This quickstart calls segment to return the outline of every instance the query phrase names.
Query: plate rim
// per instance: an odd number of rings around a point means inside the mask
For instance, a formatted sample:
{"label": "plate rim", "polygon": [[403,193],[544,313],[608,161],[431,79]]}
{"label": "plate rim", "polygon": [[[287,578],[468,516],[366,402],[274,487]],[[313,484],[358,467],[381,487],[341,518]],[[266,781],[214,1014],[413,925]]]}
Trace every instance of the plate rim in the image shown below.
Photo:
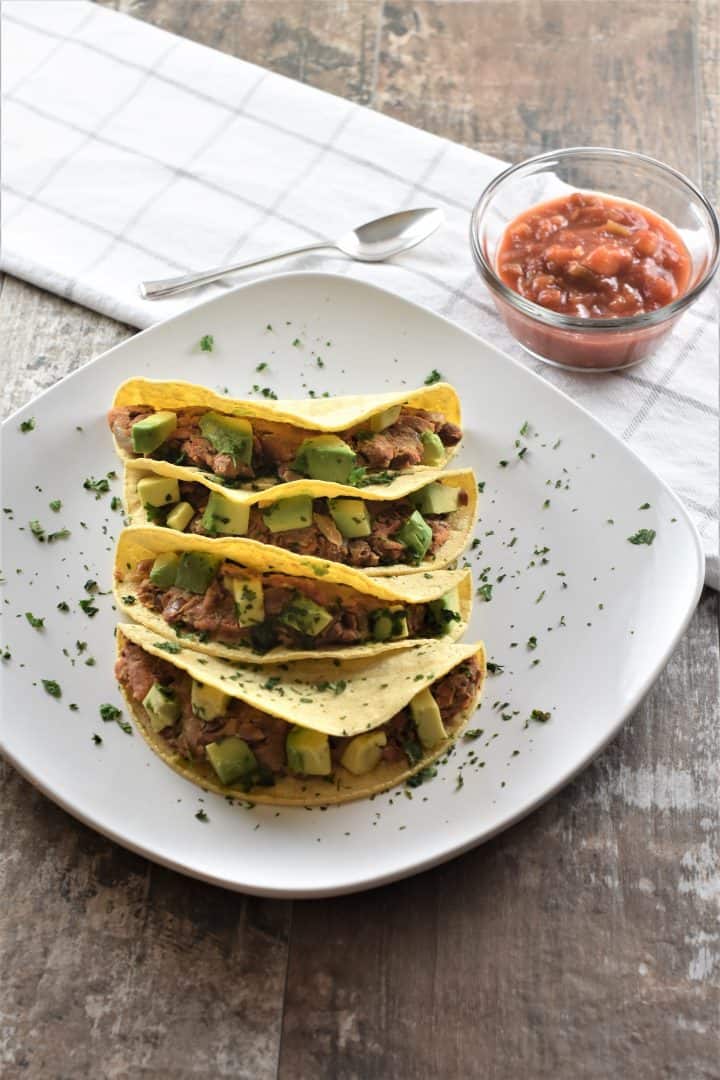
{"label": "plate rim", "polygon": [[652,470],[638,453],[580,403],[497,346],[445,316],[392,290],[342,274],[323,271],[288,271],[253,278],[141,330],[89,360],[12,412],[2,423],[3,441],[11,423],[62,384],[71,381],[130,343],[221,303],[228,303],[234,295],[246,290],[291,280],[348,284],[352,288],[377,293],[442,323],[511,364],[525,376],[542,383],[544,389],[562,398],[635,460],[674,503],[689,531],[696,555],[694,588],[689,590],[685,610],[667,646],[660,654],[633,696],[612,724],[574,766],[543,791],[498,823],[479,834],[427,857],[408,861],[394,869],[356,879],[348,883],[331,886],[296,888],[253,885],[194,868],[123,836],[110,826],[99,824],[93,817],[74,805],[63,793],[33,775],[7,747],[0,731],[0,751],[26,781],[75,819],[124,848],[157,864],[194,879],[238,893],[275,899],[315,899],[351,894],[377,888],[426,871],[460,856],[512,827],[546,802],[581,773],[613,740],[654,684],[675,650],[695,611],[704,586],[705,555],[697,528],[680,498],[661,477]]}

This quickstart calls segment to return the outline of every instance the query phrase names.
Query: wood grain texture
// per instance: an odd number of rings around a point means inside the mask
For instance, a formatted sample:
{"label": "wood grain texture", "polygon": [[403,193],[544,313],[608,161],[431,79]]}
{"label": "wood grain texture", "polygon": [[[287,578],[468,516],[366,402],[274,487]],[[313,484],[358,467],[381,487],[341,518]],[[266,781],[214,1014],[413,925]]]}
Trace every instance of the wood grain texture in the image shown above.
{"label": "wood grain texture", "polygon": [[[488,1080],[703,1079],[717,1076],[717,1023],[720,1012],[720,936],[718,932],[718,598],[708,592],[663,676],[617,740],[581,777],[531,817],[488,845],[445,867],[370,894],[294,905],[241,898],[160,869],[92,833],[41,797],[8,766],[0,767],[0,892],[7,901],[0,906],[0,1060],[3,1076],[46,1079],[86,1077],[212,1078],[224,1076],[283,1079],[484,1077]],[[356,0],[102,0],[111,7],[507,159],[552,146],[592,140],[656,153],[717,190],[719,153],[718,0],[607,0],[468,0],[464,3]],[[0,281],[0,362],[5,413],[133,331],[18,281]],[[561,59],[568,42],[574,62]]]}

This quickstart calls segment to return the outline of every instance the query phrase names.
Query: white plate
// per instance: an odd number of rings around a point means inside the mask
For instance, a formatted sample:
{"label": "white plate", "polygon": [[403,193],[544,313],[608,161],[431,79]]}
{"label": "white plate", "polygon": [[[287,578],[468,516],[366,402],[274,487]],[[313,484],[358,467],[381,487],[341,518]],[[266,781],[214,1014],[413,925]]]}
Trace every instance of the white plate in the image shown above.
{"label": "white plate", "polygon": [[[676,497],[630,451],[569,399],[489,345],[447,321],[384,291],[338,276],[298,273],[264,279],[217,298],[123,343],[61,382],[7,421],[4,427],[4,505],[14,510],[4,518],[2,645],[9,644],[13,659],[4,661],[3,745],[10,760],[41,790],[87,824],[151,859],[216,884],[262,895],[304,897],[350,892],[402,877],[452,857],[509,826],[563,785],[610,740],[656,678],[692,614],[703,581],[703,556],[696,532]],[[255,383],[284,395],[378,391],[419,385],[434,367],[458,388],[464,409],[465,440],[457,464],[472,465],[485,487],[477,533],[481,545],[468,553],[477,574],[491,566],[492,600],[477,600],[469,637],[486,639],[490,657],[506,669],[488,680],[484,702],[472,726],[484,728],[484,736],[462,744],[432,783],[323,812],[231,806],[180,779],[152,755],[142,740],[99,718],[100,703],[121,703],[112,677],[114,616],[110,596],[99,596],[92,620],[77,607],[89,578],[110,589],[112,550],[122,517],[110,509],[111,493],[121,494],[119,480],[100,498],[83,488],[83,478],[118,469],[104,417],[118,383],[132,374],[191,379],[244,397]],[[73,535],[50,544],[37,541],[26,527],[35,518],[49,531],[68,526]],[[642,527],[657,530],[653,545],[633,545],[626,539]],[[49,697],[39,681],[45,677],[61,683],[62,699]],[[533,709],[552,712],[550,722],[527,721]],[[212,354],[198,349],[204,333],[216,339]],[[31,628],[24,612],[46,619],[43,631]],[[20,433],[20,421],[34,416],[35,431]],[[47,507],[57,497],[64,502],[58,514]],[[527,439],[518,434],[526,420],[531,426]],[[55,608],[61,600],[71,605],[69,614]],[[194,818],[203,807],[210,821]],[[78,655],[77,640],[89,643]]]}

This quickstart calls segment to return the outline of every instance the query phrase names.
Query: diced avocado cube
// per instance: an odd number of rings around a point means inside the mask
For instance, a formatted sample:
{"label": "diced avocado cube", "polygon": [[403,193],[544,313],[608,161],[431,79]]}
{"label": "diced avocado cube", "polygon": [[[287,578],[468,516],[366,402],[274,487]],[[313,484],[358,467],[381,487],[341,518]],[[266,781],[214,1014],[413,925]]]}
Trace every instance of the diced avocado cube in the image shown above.
{"label": "diced avocado cube", "polygon": [[446,450],[440,438],[434,432],[423,432],[421,435],[421,440],[423,447],[423,464],[430,466],[438,466],[444,464],[446,457]]}
{"label": "diced avocado cube", "polygon": [[396,405],[374,414],[365,422],[368,430],[374,433],[381,432],[396,422],[401,412],[401,405]]}
{"label": "diced avocado cube", "polygon": [[420,742],[425,749],[431,749],[448,736],[443,724],[438,704],[427,687],[414,696],[410,703],[410,709]]}
{"label": "diced avocado cube", "polygon": [[356,455],[349,445],[335,435],[327,434],[304,440],[300,446],[293,466],[296,471],[315,479],[345,484],[356,461]]}
{"label": "diced avocado cube", "polygon": [[291,729],[286,738],[287,765],[291,771],[308,775],[327,776],[332,770],[332,766],[328,735],[302,727],[296,726]]}
{"label": "diced avocado cube", "polygon": [[168,507],[180,500],[178,479],[158,476],[148,476],[138,480],[137,491],[142,503],[155,507]]}
{"label": "diced avocado cube", "polygon": [[211,721],[225,714],[230,700],[230,696],[212,686],[193,680],[191,691],[191,705],[194,714],[204,721]]}
{"label": "diced avocado cube", "polygon": [[131,434],[131,443],[134,452],[138,454],[149,454],[153,452],[172,435],[177,426],[177,415],[170,411],[161,411],[149,415],[137,421],[132,425]]}
{"label": "diced avocado cube", "polygon": [[216,742],[209,743],[206,747],[207,757],[221,782],[230,786],[240,780],[249,780],[258,770],[257,759],[246,742],[238,736],[231,736]]}
{"label": "diced avocado cube", "polygon": [[258,575],[247,574],[242,576],[223,575],[223,586],[234,596],[236,613],[239,626],[243,627],[262,623],[265,617],[262,578]]}
{"label": "diced avocado cube", "polygon": [[198,594],[206,592],[215,575],[221,561],[201,552],[185,552],[181,556],[176,575],[175,585],[179,588]]}
{"label": "diced avocado cube", "polygon": [[312,523],[312,497],[308,495],[300,495],[287,498],[279,499],[262,509],[262,517],[267,528],[273,533],[284,532],[309,527]]}
{"label": "diced avocado cube", "polygon": [[453,513],[459,507],[460,488],[437,482],[433,482],[416,492],[407,496],[421,514],[430,514],[437,515]]}
{"label": "diced avocado cube", "polygon": [[199,426],[202,434],[211,444],[218,453],[231,455],[238,463],[250,464],[252,459],[253,443],[253,430],[249,421],[241,418],[227,416],[213,412],[209,412],[200,417]]}
{"label": "diced avocado cube", "polygon": [[437,629],[440,636],[448,634],[453,623],[461,620],[460,604],[458,588],[456,587],[440,598],[432,601],[428,605],[431,619]]}
{"label": "diced avocado cube", "polygon": [[378,609],[370,614],[370,626],[374,640],[379,642],[388,640],[406,638],[409,634],[406,610],[401,606],[396,605],[389,608]]}
{"label": "diced avocado cube", "polygon": [[318,635],[332,622],[333,616],[326,609],[298,592],[279,616],[280,621],[306,635],[313,637]]}
{"label": "diced avocado cube", "polygon": [[404,544],[415,560],[419,561],[425,556],[432,542],[432,529],[416,509],[395,535],[396,540]]}
{"label": "diced avocado cube", "polygon": [[154,683],[143,700],[142,704],[148,715],[153,732],[159,732],[176,723],[180,715],[180,706],[172,690],[158,683]]}
{"label": "diced avocado cube", "polygon": [[166,526],[179,531],[184,531],[196,512],[193,507],[189,502],[181,501],[168,513],[166,520]]}
{"label": "diced avocado cube", "polygon": [[341,534],[347,538],[358,538],[370,535],[372,530],[371,519],[365,502],[361,499],[347,498],[341,497],[328,499],[330,513]]}
{"label": "diced avocado cube", "polygon": [[180,556],[172,552],[164,552],[157,556],[154,561],[149,576],[151,582],[155,585],[161,588],[171,588],[176,582],[177,573],[180,561]]}
{"label": "diced avocado cube", "polygon": [[340,759],[341,763],[347,770],[355,775],[362,775],[369,772],[376,767],[382,756],[382,749],[387,743],[387,737],[385,732],[376,731],[356,736],[348,743]]}
{"label": "diced avocado cube", "polygon": [[218,533],[235,536],[242,536],[247,533],[250,513],[249,505],[234,502],[218,492],[211,491],[202,520],[203,526],[208,533]]}

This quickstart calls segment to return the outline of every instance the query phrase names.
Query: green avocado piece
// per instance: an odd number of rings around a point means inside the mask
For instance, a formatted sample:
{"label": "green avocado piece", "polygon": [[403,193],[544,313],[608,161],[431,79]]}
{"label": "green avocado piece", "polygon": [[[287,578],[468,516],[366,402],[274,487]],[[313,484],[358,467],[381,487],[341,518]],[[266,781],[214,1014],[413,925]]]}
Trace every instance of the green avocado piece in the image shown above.
{"label": "green avocado piece", "polygon": [[395,405],[371,416],[364,422],[368,430],[373,433],[377,433],[382,431],[396,422],[401,412],[401,405]]}
{"label": "green avocado piece", "polygon": [[161,411],[149,415],[137,421],[132,425],[131,434],[131,443],[134,452],[138,454],[150,454],[169,438],[177,427],[177,414],[170,411]]}
{"label": "green avocado piece", "polygon": [[440,636],[448,634],[453,623],[461,620],[460,603],[458,588],[456,587],[437,600],[430,601],[428,606],[431,619],[437,629]]}
{"label": "green avocado piece", "polygon": [[457,509],[459,505],[460,489],[438,482],[434,482],[407,496],[421,514],[429,514],[438,515],[451,513]]}
{"label": "green avocado piece", "polygon": [[172,690],[158,683],[154,683],[143,700],[142,704],[148,715],[152,730],[157,733],[167,727],[175,724],[180,716],[180,706]]}
{"label": "green avocado piece", "polygon": [[208,533],[218,533],[226,535],[239,536],[247,535],[250,511],[249,505],[235,502],[215,491],[211,491],[202,520],[203,526]]}
{"label": "green avocado piece", "polygon": [[298,450],[293,467],[296,471],[315,479],[345,484],[356,461],[356,455],[349,445],[336,435],[328,434],[314,437],[304,440]]}
{"label": "green avocado piece", "polygon": [[280,499],[263,508],[262,513],[264,524],[272,533],[276,533],[305,528],[312,524],[313,516],[312,497],[307,494]]}
{"label": "green avocado piece", "polygon": [[209,412],[200,417],[199,426],[202,434],[211,444],[217,452],[230,455],[239,463],[250,464],[252,459],[253,443],[253,431],[250,422],[241,418],[227,416],[213,412]]}
{"label": "green avocado piece", "polygon": [[238,623],[240,627],[255,625],[263,622],[265,618],[263,588],[261,576],[249,574],[241,576],[229,575],[223,575],[223,584],[227,591],[233,595]]}
{"label": "green avocado piece", "polygon": [[409,633],[405,608],[396,605],[392,607],[377,609],[370,614],[370,624],[373,640],[380,642],[388,640],[408,637]]}
{"label": "green avocado piece", "polygon": [[410,709],[420,742],[425,749],[431,749],[448,736],[443,724],[438,704],[427,687],[414,696],[410,703]]}
{"label": "green avocado piece", "polygon": [[396,540],[403,543],[416,561],[420,561],[426,554],[432,541],[432,529],[416,509],[395,535]]}
{"label": "green avocado piece", "polygon": [[194,516],[195,511],[192,505],[184,501],[180,501],[168,514],[166,520],[166,526],[179,531],[184,531]]}
{"label": "green avocado piece", "polygon": [[179,487],[177,479],[158,476],[148,476],[138,480],[137,491],[142,503],[155,507],[166,507],[178,502],[180,498]]}
{"label": "green avocado piece", "polygon": [[328,499],[328,504],[330,513],[341,534],[347,538],[358,538],[370,535],[372,530],[371,519],[365,502],[361,499],[340,497]]}
{"label": "green avocado piece", "polygon": [[193,680],[191,690],[191,705],[193,713],[201,719],[207,721],[213,720],[225,714],[230,700],[230,696],[210,685]]}
{"label": "green avocado piece", "polygon": [[231,785],[239,780],[246,780],[253,776],[258,770],[257,759],[246,742],[238,736],[230,736],[220,741],[209,743],[206,747],[207,757],[222,784]]}
{"label": "green avocado piece", "polygon": [[279,617],[281,622],[311,637],[317,636],[332,622],[333,616],[323,607],[301,593],[297,593],[288,605],[281,613]]}
{"label": "green avocado piece", "polygon": [[215,575],[221,561],[202,552],[185,552],[181,556],[176,575],[175,586],[197,594],[206,592]]}
{"label": "green avocado piece", "polygon": [[291,729],[286,738],[286,744],[287,764],[291,771],[308,775],[327,776],[332,770],[328,735],[302,727],[296,726]]}
{"label": "green avocado piece", "polygon": [[164,552],[157,556],[154,561],[149,576],[151,582],[155,585],[161,588],[170,588],[175,584],[180,558],[178,555],[172,552]]}
{"label": "green avocado piece", "polygon": [[444,464],[446,457],[446,450],[440,438],[434,432],[422,432],[421,436],[421,440],[423,447],[423,464],[430,466],[438,466]]}
{"label": "green avocado piece", "polygon": [[355,775],[362,775],[369,772],[376,767],[382,757],[382,749],[387,743],[387,737],[384,731],[375,731],[356,736],[349,741],[340,759],[342,766]]}

